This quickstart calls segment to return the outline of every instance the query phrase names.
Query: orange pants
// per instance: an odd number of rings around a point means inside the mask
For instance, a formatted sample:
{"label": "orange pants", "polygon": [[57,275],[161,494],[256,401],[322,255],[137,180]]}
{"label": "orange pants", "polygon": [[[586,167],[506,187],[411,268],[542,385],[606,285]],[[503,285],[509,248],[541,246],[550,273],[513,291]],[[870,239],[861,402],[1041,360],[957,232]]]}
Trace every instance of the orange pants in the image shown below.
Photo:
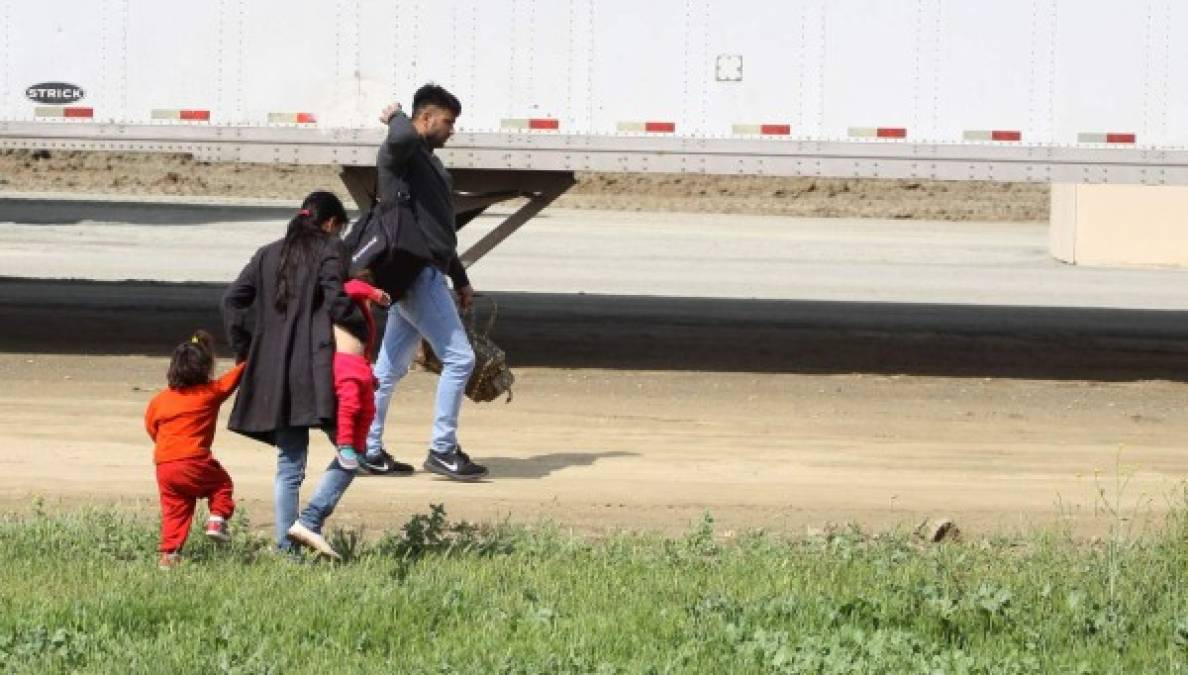
{"label": "orange pants", "polygon": [[230,519],[236,506],[232,498],[233,484],[231,478],[218,461],[209,455],[178,460],[157,464],[156,469],[162,514],[160,551],[173,553],[181,549],[188,536],[197,500],[201,498],[208,499],[210,514]]}

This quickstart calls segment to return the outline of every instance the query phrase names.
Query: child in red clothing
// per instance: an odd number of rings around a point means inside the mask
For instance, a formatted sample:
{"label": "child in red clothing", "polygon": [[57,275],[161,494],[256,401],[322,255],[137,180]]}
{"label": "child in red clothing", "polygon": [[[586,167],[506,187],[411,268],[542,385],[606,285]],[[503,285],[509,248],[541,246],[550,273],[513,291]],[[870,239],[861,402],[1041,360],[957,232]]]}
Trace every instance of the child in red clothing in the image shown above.
{"label": "child in red clothing", "polygon": [[237,388],[245,364],[239,364],[216,381],[212,381],[215,362],[212,337],[204,331],[198,331],[190,340],[179,345],[173,352],[167,378],[169,387],[151,399],[145,414],[146,430],[155,443],[154,456],[162,513],[160,567],[173,567],[188,535],[197,499],[208,499],[210,515],[205,528],[205,535],[221,543],[229,540],[227,520],[233,515],[232,480],[211,452],[219,406]]}
{"label": "child in red clothing", "polygon": [[376,384],[370,362],[374,358],[375,326],[369,303],[374,302],[386,307],[392,303],[388,294],[355,277],[344,284],[344,290],[364,314],[368,332],[366,343],[338,325],[333,325],[336,347],[333,365],[333,372],[337,401],[337,461],[342,468],[351,471],[358,470],[360,454],[366,449],[366,437],[375,414],[374,395]]}

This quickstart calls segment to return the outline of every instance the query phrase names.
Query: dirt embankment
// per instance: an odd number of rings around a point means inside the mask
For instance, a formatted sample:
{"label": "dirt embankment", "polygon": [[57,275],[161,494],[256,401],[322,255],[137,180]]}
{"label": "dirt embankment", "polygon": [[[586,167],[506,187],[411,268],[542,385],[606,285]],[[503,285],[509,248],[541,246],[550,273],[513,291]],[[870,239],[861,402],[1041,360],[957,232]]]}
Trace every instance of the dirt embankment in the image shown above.
{"label": "dirt embankment", "polygon": [[[867,179],[800,178],[663,174],[579,173],[577,185],[558,201],[560,207],[594,209],[730,213],[791,216],[897,218],[993,221],[1042,221],[1048,218],[1049,190],[1046,184]],[[342,192],[336,167],[278,164],[211,163],[193,160],[189,155],[8,150],[0,152],[0,192],[68,192],[299,199],[312,189],[328,187]]]}

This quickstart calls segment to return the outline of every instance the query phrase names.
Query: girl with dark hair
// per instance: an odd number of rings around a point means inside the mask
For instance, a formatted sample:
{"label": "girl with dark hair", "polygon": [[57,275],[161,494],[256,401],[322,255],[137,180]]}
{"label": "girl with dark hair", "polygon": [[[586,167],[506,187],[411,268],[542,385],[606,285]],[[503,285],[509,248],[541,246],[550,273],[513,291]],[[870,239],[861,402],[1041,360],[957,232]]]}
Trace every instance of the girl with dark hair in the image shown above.
{"label": "girl with dark hair", "polygon": [[241,363],[215,381],[211,381],[215,363],[212,337],[204,331],[197,331],[190,339],[176,347],[172,356],[167,377],[169,387],[151,399],[145,414],[146,430],[155,443],[154,454],[162,514],[159,566],[166,569],[175,565],[189,532],[197,499],[208,499],[210,515],[205,525],[205,534],[216,541],[225,542],[229,540],[227,523],[234,511],[232,479],[211,453],[219,407],[235,389],[245,368]]}
{"label": "girl with dark hair", "polygon": [[332,193],[320,191],[309,194],[289,223],[285,237],[259,248],[223,296],[223,313],[229,341],[239,362],[247,361],[242,383],[230,417],[229,429],[277,447],[278,465],[275,482],[276,544],[283,551],[291,551],[293,543],[303,544],[328,557],[339,557],[320,533],[323,526],[355,475],[332,459],[307,507],[298,514],[300,487],[305,475],[310,428],[319,428],[331,435],[336,423],[336,403],[333,370],[335,347],[332,324],[336,324],[365,340],[367,328],[363,315],[344,290],[348,256],[338,235],[348,221],[342,202]]}

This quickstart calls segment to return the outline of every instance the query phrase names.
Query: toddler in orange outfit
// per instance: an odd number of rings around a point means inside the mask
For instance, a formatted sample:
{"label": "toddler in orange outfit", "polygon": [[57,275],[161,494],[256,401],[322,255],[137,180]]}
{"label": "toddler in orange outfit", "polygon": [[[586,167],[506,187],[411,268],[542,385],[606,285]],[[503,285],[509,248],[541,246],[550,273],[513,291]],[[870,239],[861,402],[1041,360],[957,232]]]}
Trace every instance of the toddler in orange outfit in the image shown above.
{"label": "toddler in orange outfit", "polygon": [[237,388],[245,364],[240,363],[217,380],[212,381],[215,363],[212,337],[204,331],[198,331],[190,340],[177,346],[173,352],[168,374],[168,387],[151,399],[145,414],[146,431],[155,443],[154,456],[162,512],[160,566],[166,568],[174,566],[188,535],[197,500],[203,498],[208,500],[210,513],[204,534],[218,542],[229,541],[227,522],[234,512],[232,479],[211,453],[219,407]]}

